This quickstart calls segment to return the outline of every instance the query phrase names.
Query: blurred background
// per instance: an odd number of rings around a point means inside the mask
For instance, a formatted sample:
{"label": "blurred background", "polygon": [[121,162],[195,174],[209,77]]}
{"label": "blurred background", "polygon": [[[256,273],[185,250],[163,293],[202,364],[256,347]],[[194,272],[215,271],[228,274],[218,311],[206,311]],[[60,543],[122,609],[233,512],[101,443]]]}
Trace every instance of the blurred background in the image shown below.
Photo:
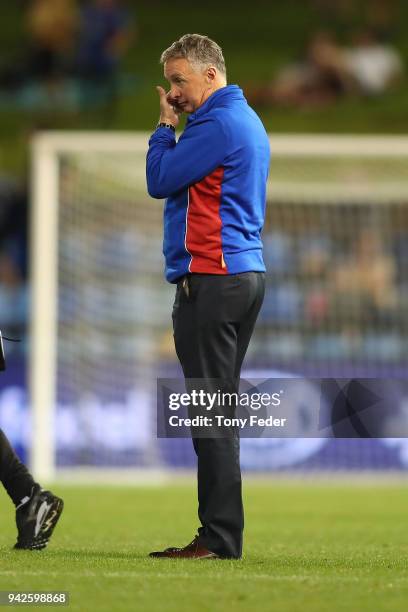
{"label": "blurred background", "polygon": [[[144,151],[159,114],[155,84],[163,84],[160,52],[185,32],[205,33],[221,44],[226,59],[229,83],[238,83],[270,132],[273,153],[264,239],[268,288],[263,310],[246,362],[247,374],[262,377],[286,373],[312,377],[404,378],[408,359],[408,152],[402,136],[408,133],[408,4],[394,0],[289,0],[237,2],[232,6],[211,1],[200,7],[154,0],[145,3],[120,0],[19,0],[2,7],[0,51],[0,327],[4,334],[23,339],[20,344],[6,344],[7,370],[0,377],[0,424],[24,458],[31,442],[31,404],[27,379],[34,349],[30,335],[33,257],[33,235],[32,161],[42,151],[29,145],[55,130],[72,137],[69,147],[63,137],[53,143],[57,175],[39,174],[40,185],[56,179],[55,206],[58,223],[56,347],[56,376],[42,382],[55,386],[56,463],[60,466],[192,467],[195,461],[188,440],[155,440],[155,378],[180,375],[172,343],[170,316],[174,289],[162,280],[161,231],[162,204],[147,198],[144,182]],[[398,435],[398,412],[406,414],[408,398],[402,388],[389,440],[246,440],[243,445],[243,465],[249,469],[404,469],[408,463],[408,445]],[[349,141],[343,154],[341,140],[329,138],[320,148],[313,134],[366,135],[373,139]],[[381,141],[381,135],[398,135],[399,141]],[[304,391],[313,403],[315,390],[308,385]],[[122,145],[130,135],[135,135],[134,146]],[[86,146],[78,133],[88,132]],[[286,141],[280,135],[289,133],[296,136]]]}

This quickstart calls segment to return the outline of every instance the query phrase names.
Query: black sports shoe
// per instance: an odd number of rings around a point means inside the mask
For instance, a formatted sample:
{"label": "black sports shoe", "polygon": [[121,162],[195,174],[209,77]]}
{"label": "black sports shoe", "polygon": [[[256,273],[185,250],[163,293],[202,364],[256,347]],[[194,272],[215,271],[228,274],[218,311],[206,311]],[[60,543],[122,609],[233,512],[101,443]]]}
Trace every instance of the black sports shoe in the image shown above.
{"label": "black sports shoe", "polygon": [[34,485],[31,495],[28,501],[16,509],[16,523],[18,531],[17,542],[13,548],[17,549],[40,550],[46,547],[63,509],[63,500],[55,496],[49,491],[42,490],[39,485]]}

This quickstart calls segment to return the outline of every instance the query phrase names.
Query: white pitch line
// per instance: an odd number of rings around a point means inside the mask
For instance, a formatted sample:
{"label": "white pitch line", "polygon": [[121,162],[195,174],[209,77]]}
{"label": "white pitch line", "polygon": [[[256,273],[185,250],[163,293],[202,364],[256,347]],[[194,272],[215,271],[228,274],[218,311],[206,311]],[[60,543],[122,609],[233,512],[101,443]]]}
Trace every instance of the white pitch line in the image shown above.
{"label": "white pitch line", "polygon": [[[56,578],[66,577],[107,578],[146,578],[146,577],[170,579],[178,579],[182,578],[191,579],[196,576],[191,573],[186,573],[134,572],[130,571],[118,572],[94,572],[90,571],[72,572],[30,571],[21,571],[8,570],[4,571],[0,571],[0,576],[44,576]],[[374,581],[378,578],[369,576],[337,576],[293,575],[255,574],[244,574],[238,570],[237,573],[226,574],[220,573],[207,575],[209,577],[223,580],[228,579],[234,580],[238,579],[277,581],[282,581],[305,582],[349,582]],[[408,576],[393,577],[391,582],[385,584],[384,577],[381,581],[384,586],[391,585],[397,582],[408,582]]]}

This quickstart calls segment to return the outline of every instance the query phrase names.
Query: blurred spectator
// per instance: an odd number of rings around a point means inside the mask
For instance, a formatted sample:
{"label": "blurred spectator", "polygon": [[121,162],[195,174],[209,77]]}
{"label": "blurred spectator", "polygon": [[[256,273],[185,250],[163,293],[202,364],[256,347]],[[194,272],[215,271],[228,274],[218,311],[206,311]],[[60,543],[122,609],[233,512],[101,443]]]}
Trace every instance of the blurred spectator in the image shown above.
{"label": "blurred spectator", "polygon": [[263,238],[264,253],[263,253],[265,264],[269,273],[282,273],[290,271],[294,267],[293,247],[290,236],[283,232],[276,230],[275,231],[266,233]]}
{"label": "blurred spectator", "polygon": [[257,106],[271,104],[301,108],[318,108],[331,104],[345,95],[379,95],[397,83],[403,72],[402,58],[396,49],[390,45],[380,42],[374,32],[365,28],[357,34],[351,47],[341,47],[330,32],[323,31],[315,33],[311,38],[306,50],[304,58],[297,62],[286,66],[281,69],[269,85],[258,87],[246,88],[248,100]]}
{"label": "blurred spectator", "polygon": [[350,75],[353,79],[358,93],[366,95],[377,95],[382,93],[388,89],[400,79],[403,71],[403,66],[402,59],[398,51],[391,46],[381,43],[373,32],[369,30],[363,30],[355,36],[354,45],[344,51],[345,64]]}
{"label": "blurred spectator", "polygon": [[384,247],[380,233],[371,229],[363,230],[355,243],[353,252],[333,270],[333,283],[332,306],[334,317],[340,319],[345,313],[349,313],[350,320],[364,324],[373,321],[386,321],[393,312],[397,304],[396,268],[394,258],[387,253]]}
{"label": "blurred spectator", "polygon": [[28,44],[19,57],[0,68],[0,88],[16,97],[17,103],[25,108],[82,109],[88,106],[109,105],[109,119],[113,116],[111,104],[115,102],[118,88],[134,88],[135,76],[118,81],[117,77],[120,63],[134,35],[129,12],[121,0],[44,0],[31,0],[24,18],[29,37]]}
{"label": "blurred spectator", "polygon": [[42,80],[51,81],[65,75],[70,61],[70,57],[73,51],[78,24],[78,15],[76,0],[32,0],[32,4],[28,11],[26,21],[31,40],[31,47],[30,76]]}
{"label": "blurred spectator", "polygon": [[330,32],[321,31],[314,34],[308,43],[304,58],[300,61],[282,68],[270,85],[247,92],[250,102],[257,105],[267,104],[271,103],[284,106],[307,107],[320,107],[331,103],[348,91],[351,86],[349,73],[344,62],[343,52]]}
{"label": "blurred spectator", "polygon": [[81,77],[98,81],[111,80],[115,77],[120,61],[130,44],[133,35],[128,11],[119,0],[91,0],[85,4],[81,12],[81,21],[78,48],[77,69]]}
{"label": "blurred spectator", "polygon": [[260,321],[267,321],[276,324],[292,324],[298,322],[300,318],[303,304],[302,299],[302,295],[299,286],[294,282],[287,281],[277,284],[276,282],[271,289],[266,294],[260,317]]}
{"label": "blurred spectator", "polygon": [[78,24],[78,14],[76,0],[31,0],[24,18],[27,33],[29,38],[25,51],[10,64],[0,70],[0,86],[7,89],[12,90],[24,85],[33,81],[39,81],[52,84],[67,74],[72,58]]}
{"label": "blurred spectator", "polygon": [[320,283],[312,283],[307,292],[305,299],[305,317],[307,322],[316,325],[324,323],[327,318],[329,307],[329,299],[326,284]]}
{"label": "blurred spectator", "polygon": [[299,239],[298,252],[300,273],[307,278],[326,278],[329,271],[332,251],[331,241],[324,231],[322,229],[319,233],[305,232],[305,235]]}

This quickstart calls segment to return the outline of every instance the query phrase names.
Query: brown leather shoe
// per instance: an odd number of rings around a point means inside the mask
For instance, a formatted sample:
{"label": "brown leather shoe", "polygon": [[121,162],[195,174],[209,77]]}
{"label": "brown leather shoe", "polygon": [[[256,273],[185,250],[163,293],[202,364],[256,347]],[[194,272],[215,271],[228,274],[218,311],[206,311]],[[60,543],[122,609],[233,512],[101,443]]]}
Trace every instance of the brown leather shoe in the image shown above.
{"label": "brown leather shoe", "polygon": [[150,557],[158,558],[203,559],[216,559],[221,558],[215,553],[214,553],[200,545],[199,538],[197,535],[192,542],[183,548],[170,547],[162,551],[156,551],[149,554]]}

